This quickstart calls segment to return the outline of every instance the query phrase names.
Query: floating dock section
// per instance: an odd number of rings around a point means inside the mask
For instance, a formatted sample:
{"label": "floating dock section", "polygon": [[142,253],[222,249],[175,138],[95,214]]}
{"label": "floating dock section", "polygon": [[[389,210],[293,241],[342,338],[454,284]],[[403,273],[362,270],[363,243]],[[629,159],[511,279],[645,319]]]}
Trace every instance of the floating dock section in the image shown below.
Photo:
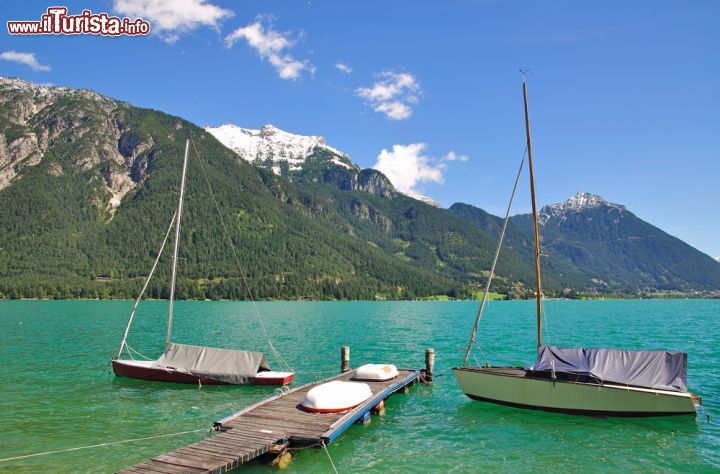
{"label": "floating dock section", "polygon": [[309,390],[318,385],[335,380],[348,381],[355,375],[355,370],[350,370],[336,376],[302,386],[271,397],[214,423],[217,434],[201,441],[154,458],[126,469],[122,473],[224,473],[266,453],[272,453],[278,456],[290,449],[328,445],[354,423],[366,420],[372,410],[395,392],[404,391],[421,377],[421,370],[400,370],[398,376],[391,380],[382,382],[364,382],[370,386],[373,396],[361,405],[348,411],[337,413],[312,413],[304,410],[300,404]]}

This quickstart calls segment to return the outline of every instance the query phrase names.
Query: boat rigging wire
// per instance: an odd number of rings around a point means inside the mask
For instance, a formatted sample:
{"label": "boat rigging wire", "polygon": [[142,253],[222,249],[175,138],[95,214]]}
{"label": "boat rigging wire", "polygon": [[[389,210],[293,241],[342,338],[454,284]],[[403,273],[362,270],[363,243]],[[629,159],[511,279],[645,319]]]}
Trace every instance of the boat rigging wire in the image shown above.
{"label": "boat rigging wire", "polygon": [[549,328],[548,321],[547,311],[547,307],[545,303],[546,299],[543,295],[542,304],[542,314],[544,323],[543,330],[547,340],[549,341],[552,340],[552,336]]}
{"label": "boat rigging wire", "polygon": [[494,275],[500,252],[509,221],[510,213],[525,160],[526,155],[528,152],[528,146],[526,145],[516,177],[510,199],[507,208],[502,229],[500,234],[498,243],[483,297],[482,301],[480,305],[467,347],[463,361],[463,365],[467,364],[468,359],[475,340],[480,321],[485,305],[487,304],[489,292]]}
{"label": "boat rigging wire", "polygon": [[237,265],[240,271],[241,277],[252,305],[256,319],[261,327],[266,339],[266,341],[278,363],[287,371],[293,372],[292,368],[287,363],[280,354],[273,344],[268,331],[263,321],[254,299],[246,277],[246,274],[238,256],[236,250],[229,233],[213,191],[200,155],[191,136],[190,138],[197,160],[200,165],[203,175],[220,220],[224,234],[228,242]]}
{"label": "boat rigging wire", "polygon": [[126,342],[126,348],[127,348],[131,358],[134,360],[136,359],[132,356],[132,352],[133,353],[148,361],[152,360],[154,360],[149,357],[146,356],[133,348],[128,344]]}
{"label": "boat rigging wire", "polygon": [[[177,216],[177,212],[175,212],[172,218],[159,251],[149,274],[145,281],[140,293],[135,301],[128,320],[122,339],[120,348],[117,354],[118,359],[122,356],[123,348],[129,348],[127,341],[127,337],[137,308],[153,276],[163,252],[165,246],[167,242],[174,223]],[[128,351],[132,359],[132,353],[128,350]],[[137,353],[143,357],[141,353]]]}

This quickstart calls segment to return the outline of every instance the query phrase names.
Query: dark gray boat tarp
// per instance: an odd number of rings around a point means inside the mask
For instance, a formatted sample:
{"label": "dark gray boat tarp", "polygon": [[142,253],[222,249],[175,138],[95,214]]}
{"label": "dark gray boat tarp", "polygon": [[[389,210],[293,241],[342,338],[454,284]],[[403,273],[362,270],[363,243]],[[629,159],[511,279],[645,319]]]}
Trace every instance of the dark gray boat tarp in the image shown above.
{"label": "dark gray boat tarp", "polygon": [[171,367],[179,371],[232,384],[245,384],[254,380],[256,374],[261,370],[270,370],[264,354],[260,352],[254,352],[171,343],[165,353],[156,361],[156,365],[162,367]]}
{"label": "dark gray boat tarp", "polygon": [[564,372],[592,376],[600,381],[668,391],[687,392],[687,354],[682,352],[662,351],[572,348],[562,348],[554,346],[539,346],[538,355],[532,370]]}

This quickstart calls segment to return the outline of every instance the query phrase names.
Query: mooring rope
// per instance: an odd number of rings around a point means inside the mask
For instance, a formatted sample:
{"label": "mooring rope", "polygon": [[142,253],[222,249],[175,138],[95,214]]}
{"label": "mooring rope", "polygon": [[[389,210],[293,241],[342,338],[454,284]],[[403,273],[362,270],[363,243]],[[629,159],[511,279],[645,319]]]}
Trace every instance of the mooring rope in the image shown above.
{"label": "mooring rope", "polygon": [[199,164],[220,220],[225,236],[226,237],[241,274],[242,279],[253,307],[256,318],[260,325],[264,333],[268,345],[279,364],[286,370],[292,372],[293,370],[282,357],[279,352],[274,346],[257,307],[247,280],[244,269],[241,264],[234,245],[228,231],[221,212],[210,183],[200,156],[193,139],[190,138]]}
{"label": "mooring rope", "polygon": [[0,463],[9,461],[29,458],[74,451],[107,446],[122,444],[146,440],[177,436],[181,435],[206,431],[210,431],[206,428],[199,429],[179,432],[166,434],[143,437],[118,441],[97,444],[49,451],[23,455],[4,458],[0,459]]}
{"label": "mooring rope", "polygon": [[325,452],[329,460],[335,474],[339,474],[339,473],[331,457],[327,448],[326,444],[324,442],[320,444],[322,445],[321,446]]}

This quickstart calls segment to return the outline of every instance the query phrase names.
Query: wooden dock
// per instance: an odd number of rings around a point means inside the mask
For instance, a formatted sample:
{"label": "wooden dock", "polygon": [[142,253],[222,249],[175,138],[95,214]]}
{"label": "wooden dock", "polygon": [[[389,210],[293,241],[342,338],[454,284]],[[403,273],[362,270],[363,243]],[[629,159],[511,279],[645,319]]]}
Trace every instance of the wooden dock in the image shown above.
{"label": "wooden dock", "polygon": [[334,380],[349,381],[356,371],[352,370],[339,375],[299,387],[271,397],[214,423],[217,434],[201,441],[140,463],[120,472],[127,473],[219,473],[225,472],[269,452],[281,454],[285,449],[328,445],[354,423],[368,416],[370,411],[395,392],[403,390],[417,381],[422,371],[416,370],[400,370],[398,376],[387,382],[366,382],[371,388],[373,396],[365,402],[352,410],[339,413],[312,413],[303,409],[300,404],[309,390],[318,385]]}

